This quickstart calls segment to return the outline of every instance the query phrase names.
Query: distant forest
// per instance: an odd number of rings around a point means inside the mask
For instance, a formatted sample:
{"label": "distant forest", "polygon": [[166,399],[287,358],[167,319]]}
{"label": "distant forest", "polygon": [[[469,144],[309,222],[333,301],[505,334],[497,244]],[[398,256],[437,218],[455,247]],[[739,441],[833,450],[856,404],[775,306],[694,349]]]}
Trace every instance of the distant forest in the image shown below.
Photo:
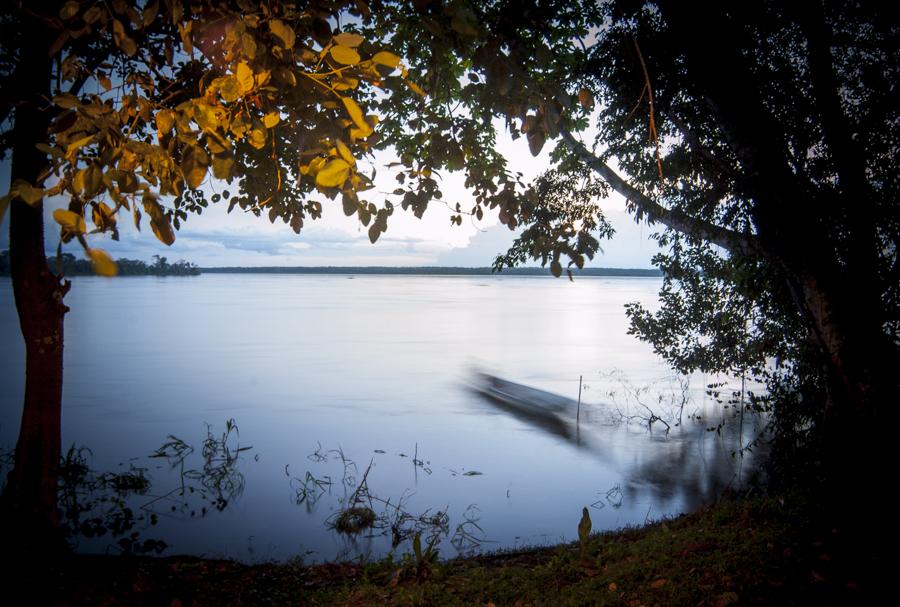
{"label": "distant forest", "polygon": [[[498,273],[493,271],[491,267],[439,267],[433,266],[411,267],[363,266],[331,267],[333,266],[309,267],[276,266],[278,267],[221,267],[199,268],[204,273],[227,273],[310,274],[378,274],[401,275],[465,275],[550,276],[550,272],[547,268],[535,267],[507,268]],[[640,277],[662,277],[662,272],[656,269],[600,268],[585,268],[581,270],[573,269],[573,276],[617,276]]]}
{"label": "distant forest", "polygon": [[[447,276],[458,275],[481,276],[550,276],[547,268],[533,267],[507,268],[498,273],[487,267],[441,267],[433,266],[411,267],[363,266],[330,266],[308,267],[284,266],[254,267],[216,267],[200,268],[195,264],[182,260],[171,263],[165,258],[154,254],[152,263],[124,258],[116,259],[120,275],[190,276],[205,273],[303,274],[380,275],[428,275]],[[594,276],[661,277],[662,273],[657,269],[602,268],[585,268],[581,270],[573,269],[573,276],[590,277]],[[90,275],[94,274],[89,261],[64,252],[61,257],[62,274],[67,276]],[[8,250],[0,251],[0,276],[9,276],[10,272]],[[56,256],[48,256],[48,263],[52,271],[58,270]]]}
{"label": "distant forest", "polygon": [[[195,264],[182,260],[170,264],[166,257],[153,255],[154,262],[149,264],[143,261],[124,258],[116,259],[119,275],[131,276],[140,275],[169,276],[188,276],[200,274],[200,269]],[[48,256],[48,264],[53,272],[58,272],[60,263],[63,276],[94,275],[90,260],[78,258],[74,254],[64,253],[60,256],[58,263],[56,255]],[[8,250],[0,251],[0,276],[10,276],[10,271],[9,255]]]}

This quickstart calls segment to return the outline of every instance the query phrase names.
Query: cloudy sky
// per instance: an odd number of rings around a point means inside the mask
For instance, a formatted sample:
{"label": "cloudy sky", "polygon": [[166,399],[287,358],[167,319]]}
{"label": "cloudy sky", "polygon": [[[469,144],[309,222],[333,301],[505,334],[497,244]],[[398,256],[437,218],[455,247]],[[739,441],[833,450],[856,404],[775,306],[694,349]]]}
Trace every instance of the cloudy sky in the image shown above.
{"label": "cloudy sky", "polygon": [[[91,245],[105,249],[115,257],[125,257],[149,261],[155,253],[171,260],[184,259],[204,267],[225,266],[489,266],[497,254],[507,250],[516,235],[498,222],[495,214],[487,214],[482,221],[464,219],[462,226],[450,226],[450,209],[434,201],[421,221],[398,208],[390,219],[388,231],[373,245],[369,243],[366,229],[359,224],[356,217],[348,218],[343,215],[340,201],[326,201],[322,219],[308,222],[299,236],[279,220],[273,225],[264,217],[258,218],[237,209],[228,215],[226,202],[213,205],[200,216],[192,216],[177,234],[175,244],[168,248],[155,239],[147,226],[139,234],[125,217],[120,222],[121,239],[116,243],[104,235],[90,236]],[[658,247],[649,237],[653,229],[645,224],[639,226],[624,210],[624,200],[616,195],[600,204],[616,231],[612,240],[602,243],[603,251],[589,265],[596,267],[647,268]],[[532,178],[549,166],[549,144],[538,158],[531,157],[523,138],[517,141],[507,138],[498,144],[510,162],[510,167]],[[441,187],[446,201],[471,208],[473,198],[464,190],[462,174],[445,174]],[[46,204],[47,250],[55,250],[58,237],[55,222],[49,217],[53,209],[64,206],[63,200],[51,200]],[[393,189],[392,176],[382,167],[375,192],[388,192]],[[10,166],[5,162],[0,165],[0,185],[5,193],[8,189]],[[0,229],[0,250],[8,248],[8,222],[5,218]],[[63,250],[79,255],[78,243],[68,243]],[[386,158],[375,158],[373,165],[385,164]]]}

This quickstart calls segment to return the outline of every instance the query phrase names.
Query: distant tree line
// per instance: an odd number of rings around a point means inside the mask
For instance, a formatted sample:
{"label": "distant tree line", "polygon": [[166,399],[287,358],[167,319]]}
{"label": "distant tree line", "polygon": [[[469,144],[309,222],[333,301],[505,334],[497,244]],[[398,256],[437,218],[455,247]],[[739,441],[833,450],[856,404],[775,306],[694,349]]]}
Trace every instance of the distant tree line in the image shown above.
{"label": "distant tree line", "polygon": [[[447,267],[429,266],[411,267],[361,266],[270,266],[268,267],[220,267],[200,268],[203,273],[238,273],[297,274],[379,274],[402,275],[502,275],[525,276],[549,276],[546,268],[530,267],[503,268],[500,272],[490,267]],[[657,269],[599,268],[585,268],[572,270],[573,276],[616,276],[639,277],[662,277],[662,272]]]}
{"label": "distant tree line", "polygon": [[[154,255],[152,263],[125,258],[120,258],[116,260],[119,275],[187,276],[200,274],[200,268],[195,264],[182,259],[170,264],[165,256]],[[51,269],[65,276],[92,275],[94,274],[90,261],[86,259],[81,259],[70,253],[63,253],[59,258],[53,257],[48,259]],[[0,252],[0,276],[10,276],[9,253],[6,249]]]}

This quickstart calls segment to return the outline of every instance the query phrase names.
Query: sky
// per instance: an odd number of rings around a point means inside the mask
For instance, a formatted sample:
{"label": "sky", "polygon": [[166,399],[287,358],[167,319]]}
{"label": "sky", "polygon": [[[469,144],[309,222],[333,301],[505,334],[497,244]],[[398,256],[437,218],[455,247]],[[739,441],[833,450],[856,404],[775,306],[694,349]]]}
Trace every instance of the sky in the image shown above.
{"label": "sky", "polygon": [[[323,217],[317,221],[308,220],[299,236],[278,219],[274,225],[264,216],[258,218],[237,208],[228,215],[226,202],[213,204],[199,216],[191,216],[176,234],[176,243],[168,247],[156,240],[145,221],[143,232],[136,232],[129,215],[120,217],[120,242],[113,241],[106,235],[89,235],[89,245],[104,249],[113,256],[150,261],[154,255],[166,256],[170,262],[183,259],[203,267],[238,266],[448,266],[479,267],[490,266],[496,256],[509,248],[517,234],[499,223],[496,212],[487,213],[481,221],[465,217],[462,226],[450,226],[451,209],[433,201],[421,221],[398,207],[389,221],[389,228],[374,245],[369,242],[366,228],[360,225],[356,217],[345,218],[339,200],[329,201],[325,198]],[[655,229],[645,224],[638,225],[625,210],[624,198],[614,194],[600,205],[616,232],[611,240],[601,242],[602,252],[586,265],[592,267],[649,268],[658,245],[648,237]],[[532,157],[524,138],[514,141],[507,135],[501,135],[497,147],[508,159],[510,168],[532,178],[550,166],[548,144],[537,158]],[[447,202],[471,209],[473,199],[463,186],[463,174],[444,174],[441,189]],[[378,170],[375,193],[368,198],[378,205],[394,187],[392,174],[384,166],[390,159],[382,155],[370,161]],[[58,242],[57,225],[50,216],[53,210],[66,206],[62,197],[45,201],[45,238],[48,251],[54,251]],[[5,194],[9,185],[9,164],[4,161],[0,166],[0,186]],[[0,227],[0,250],[8,249],[8,217]],[[64,252],[81,255],[80,246],[73,242],[63,245]],[[214,182],[206,186],[210,194],[223,186]]]}

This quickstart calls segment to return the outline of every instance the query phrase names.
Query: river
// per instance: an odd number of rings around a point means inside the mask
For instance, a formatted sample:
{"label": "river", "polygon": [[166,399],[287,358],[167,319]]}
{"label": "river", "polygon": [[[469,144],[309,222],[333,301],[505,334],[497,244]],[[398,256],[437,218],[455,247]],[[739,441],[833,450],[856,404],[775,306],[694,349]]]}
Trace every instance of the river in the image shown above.
{"label": "river", "polygon": [[[169,544],[165,554],[193,554],[254,562],[301,557],[308,561],[381,556],[392,550],[406,551],[416,529],[426,538],[437,532],[441,556],[574,540],[582,507],[589,506],[594,529],[615,528],[689,510],[749,477],[754,457],[731,456],[760,430],[758,418],[735,427],[735,409],[723,409],[703,389],[713,379],[695,375],[681,384],[645,344],[628,335],[624,304],[635,300],[654,307],[660,278],[580,278],[573,282],[545,277],[481,277],[210,274],[197,277],[77,277],[67,300],[63,444],[84,446],[92,469],[118,471],[137,469],[154,483],[148,494],[130,498],[134,511],[157,521],[152,527],[137,526],[142,538],[159,538]],[[471,389],[474,369],[577,400],[580,380],[582,405],[575,436],[552,432],[544,425],[496,406]],[[14,446],[23,395],[24,360],[9,280],[0,282],[0,446]],[[228,459],[218,485],[187,475],[185,496],[179,496],[181,478],[165,458],[147,458],[173,435],[196,449],[185,460],[185,470],[203,470],[202,440],[225,433],[227,419],[237,425],[206,471]],[[368,506],[379,516],[375,527],[349,537],[332,529],[341,511],[352,504]],[[115,550],[110,535],[77,541],[83,551]],[[668,423],[648,427],[642,402]]]}

